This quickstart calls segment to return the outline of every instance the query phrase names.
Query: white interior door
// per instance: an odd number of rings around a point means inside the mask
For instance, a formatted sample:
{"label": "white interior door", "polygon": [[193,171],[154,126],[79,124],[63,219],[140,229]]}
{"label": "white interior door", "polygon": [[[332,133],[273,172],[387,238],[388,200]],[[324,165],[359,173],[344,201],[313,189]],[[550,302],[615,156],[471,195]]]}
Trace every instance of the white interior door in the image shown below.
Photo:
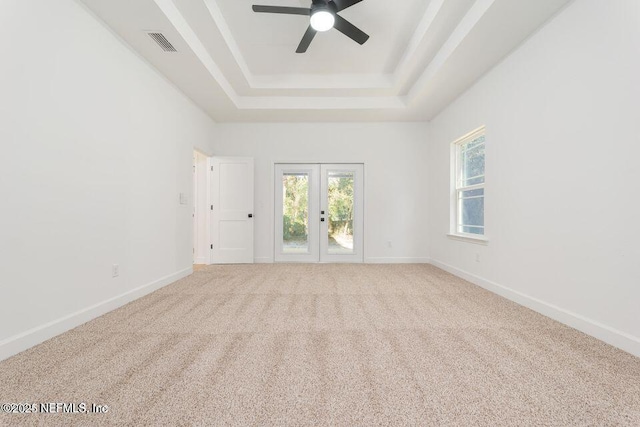
{"label": "white interior door", "polygon": [[363,164],[275,164],[275,253],[274,258],[276,262],[363,262]]}
{"label": "white interior door", "polygon": [[252,158],[211,157],[210,161],[211,177],[211,264],[241,263],[253,263],[254,258],[253,249],[254,238],[253,233],[254,165]]}

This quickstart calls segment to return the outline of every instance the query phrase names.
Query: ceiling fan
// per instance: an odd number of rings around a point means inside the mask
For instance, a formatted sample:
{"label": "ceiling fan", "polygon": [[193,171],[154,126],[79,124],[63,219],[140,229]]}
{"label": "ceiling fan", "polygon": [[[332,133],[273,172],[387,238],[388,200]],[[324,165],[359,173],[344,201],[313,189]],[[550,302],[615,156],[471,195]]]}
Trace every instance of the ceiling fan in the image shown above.
{"label": "ceiling fan", "polygon": [[253,11],[261,13],[271,13],[297,15],[310,16],[310,24],[301,41],[295,53],[305,53],[317,32],[323,32],[334,28],[353,40],[362,45],[369,39],[368,35],[337,14],[339,12],[362,1],[363,0],[312,0],[311,8],[287,7],[257,5],[253,5]]}

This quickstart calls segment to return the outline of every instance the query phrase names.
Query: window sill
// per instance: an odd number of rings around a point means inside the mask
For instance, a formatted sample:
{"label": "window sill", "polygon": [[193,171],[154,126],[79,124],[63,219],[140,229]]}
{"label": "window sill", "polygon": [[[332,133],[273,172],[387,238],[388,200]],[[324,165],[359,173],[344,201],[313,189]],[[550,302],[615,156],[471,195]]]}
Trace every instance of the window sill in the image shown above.
{"label": "window sill", "polygon": [[473,236],[457,234],[453,234],[449,233],[447,237],[453,240],[463,241],[465,242],[482,245],[488,245],[489,241],[486,237],[482,236],[476,236],[478,237]]}

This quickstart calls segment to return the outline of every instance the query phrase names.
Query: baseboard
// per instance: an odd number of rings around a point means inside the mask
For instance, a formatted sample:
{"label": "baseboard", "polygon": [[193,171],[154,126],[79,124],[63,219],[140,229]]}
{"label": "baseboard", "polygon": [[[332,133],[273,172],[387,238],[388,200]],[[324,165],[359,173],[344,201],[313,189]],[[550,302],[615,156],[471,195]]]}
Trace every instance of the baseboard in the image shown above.
{"label": "baseboard", "polygon": [[51,338],[83,324],[113,310],[189,275],[193,273],[193,268],[191,267],[136,288],[112,298],[63,317],[31,329],[0,342],[0,361],[26,350]]}
{"label": "baseboard", "polygon": [[209,260],[208,257],[196,257],[194,264],[204,265],[208,265],[209,264]]}
{"label": "baseboard", "polygon": [[[430,259],[426,257],[368,257],[364,259],[364,263],[371,264],[399,264],[422,263],[429,263]],[[270,263],[274,263],[273,258],[269,257],[254,257],[254,263],[259,264]]]}
{"label": "baseboard", "polygon": [[483,288],[562,323],[594,337],[634,355],[640,357],[640,338],[618,330],[578,314],[498,284],[444,263],[431,259],[431,264]]}
{"label": "baseboard", "polygon": [[363,261],[368,264],[400,264],[423,263],[429,263],[430,259],[426,257],[368,257]]}

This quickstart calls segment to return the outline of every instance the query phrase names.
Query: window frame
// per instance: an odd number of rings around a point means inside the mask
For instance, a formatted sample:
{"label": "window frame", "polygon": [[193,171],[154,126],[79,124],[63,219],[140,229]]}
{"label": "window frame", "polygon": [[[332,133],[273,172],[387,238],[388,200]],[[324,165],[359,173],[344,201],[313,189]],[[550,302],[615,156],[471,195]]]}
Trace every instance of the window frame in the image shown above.
{"label": "window frame", "polygon": [[[463,232],[461,224],[462,210],[461,196],[462,192],[467,191],[481,189],[483,190],[483,197],[486,203],[486,135],[485,127],[481,126],[451,143],[451,187],[450,230],[448,236],[453,239],[471,242],[471,243],[486,244],[488,243],[486,224],[486,218],[484,218],[482,229],[483,234],[478,234]],[[484,178],[482,183],[477,183],[469,185],[463,185],[462,181],[463,167],[460,163],[461,153],[462,146],[482,136],[485,136],[485,140],[482,144],[485,148],[485,174],[480,176]],[[468,180],[476,177],[466,178]]]}

